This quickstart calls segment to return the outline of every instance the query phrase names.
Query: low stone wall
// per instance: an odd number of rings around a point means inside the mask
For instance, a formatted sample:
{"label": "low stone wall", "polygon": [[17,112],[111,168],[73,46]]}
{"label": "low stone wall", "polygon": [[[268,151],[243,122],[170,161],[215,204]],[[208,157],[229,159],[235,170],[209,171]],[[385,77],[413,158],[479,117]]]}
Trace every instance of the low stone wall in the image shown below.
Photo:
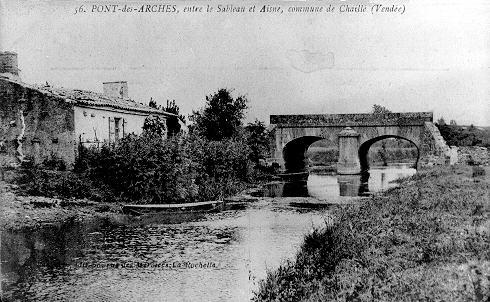
{"label": "low stone wall", "polygon": [[458,159],[457,163],[459,164],[482,165],[486,166],[490,165],[490,151],[488,148],[476,146],[472,146],[470,147],[458,147]]}
{"label": "low stone wall", "polygon": [[430,112],[410,112],[406,113],[393,113],[375,114],[371,113],[351,114],[314,114],[292,115],[270,115],[270,123],[274,124],[278,127],[342,127],[350,126],[351,127],[360,126],[364,127],[369,126],[375,127],[380,126],[406,126],[415,125],[422,126],[426,122],[432,122],[433,118],[433,114]]}
{"label": "low stone wall", "polygon": [[448,161],[446,157],[437,155],[430,154],[426,156],[420,158],[419,162],[419,166],[422,167],[429,167],[434,166],[445,165],[449,162]]}

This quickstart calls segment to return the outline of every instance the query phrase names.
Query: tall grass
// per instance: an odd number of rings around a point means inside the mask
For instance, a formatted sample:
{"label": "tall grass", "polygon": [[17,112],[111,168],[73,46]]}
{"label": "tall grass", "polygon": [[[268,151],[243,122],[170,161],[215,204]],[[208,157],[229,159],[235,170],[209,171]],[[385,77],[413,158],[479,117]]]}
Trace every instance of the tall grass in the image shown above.
{"label": "tall grass", "polygon": [[438,168],[418,174],[403,181],[400,187],[390,190],[383,196],[374,197],[355,206],[337,209],[335,215],[342,218],[334,227],[316,231],[306,237],[295,261],[287,263],[268,275],[262,283],[255,297],[255,301],[486,301],[490,298],[490,229],[489,218],[490,207],[488,178],[481,177],[473,178],[469,168],[454,170]]}

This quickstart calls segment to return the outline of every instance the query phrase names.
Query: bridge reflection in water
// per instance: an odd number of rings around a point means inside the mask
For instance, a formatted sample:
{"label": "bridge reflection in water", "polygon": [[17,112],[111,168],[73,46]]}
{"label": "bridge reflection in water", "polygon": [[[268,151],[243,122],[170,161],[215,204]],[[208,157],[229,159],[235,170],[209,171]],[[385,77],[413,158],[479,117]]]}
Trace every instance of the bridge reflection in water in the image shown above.
{"label": "bridge reflection in water", "polygon": [[392,166],[388,167],[379,167],[370,169],[369,172],[359,175],[324,175],[311,173],[307,180],[282,182],[268,185],[266,189],[265,195],[271,197],[313,197],[322,200],[327,200],[330,198],[342,196],[350,197],[355,196],[366,196],[372,193],[386,190],[397,185],[393,181],[397,179],[410,176],[416,173],[416,169],[405,166]]}

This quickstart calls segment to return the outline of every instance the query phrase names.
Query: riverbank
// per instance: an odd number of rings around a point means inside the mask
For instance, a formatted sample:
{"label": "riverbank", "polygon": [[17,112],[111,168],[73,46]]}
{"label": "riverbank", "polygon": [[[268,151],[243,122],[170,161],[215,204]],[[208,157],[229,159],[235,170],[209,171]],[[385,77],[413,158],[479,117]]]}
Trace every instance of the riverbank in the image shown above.
{"label": "riverbank", "polygon": [[24,196],[16,193],[16,185],[1,181],[0,184],[0,230],[15,230],[29,228],[34,228],[48,224],[55,224],[62,223],[69,220],[76,220],[83,221],[89,219],[98,219],[103,218],[110,219],[115,222],[120,221],[125,218],[120,212],[120,204],[96,202],[85,199],[65,199],[51,198],[39,196]]}
{"label": "riverbank", "polygon": [[[38,228],[45,225],[54,224],[60,224],[70,221],[82,221],[106,219],[112,224],[143,223],[159,222],[164,223],[177,223],[195,219],[203,215],[203,213],[194,213],[190,210],[189,213],[179,213],[169,212],[168,214],[162,213],[153,218],[151,215],[143,217],[124,214],[121,207],[126,203],[118,202],[108,202],[94,201],[87,199],[63,198],[55,198],[39,196],[30,196],[18,193],[18,186],[8,182],[0,181],[0,230],[14,230]],[[232,208],[242,203],[256,202],[259,198],[252,196],[259,190],[256,188],[250,188],[234,196],[223,199],[228,207]]]}
{"label": "riverbank", "polygon": [[216,301],[249,301],[258,281],[266,276],[267,268],[279,266],[282,258],[292,258],[304,235],[314,227],[324,225],[328,210],[300,209],[291,206],[279,198],[263,198],[240,203],[234,199],[230,203],[234,208],[219,212],[205,213],[201,218],[181,223],[150,222],[114,224],[104,219],[95,219],[81,222],[71,221],[60,224],[52,224],[37,228],[2,233],[2,243],[4,248],[2,268],[5,301],[41,301],[53,299],[69,301]]}
{"label": "riverbank", "polygon": [[490,294],[490,203],[489,199],[490,171],[486,166],[486,173],[476,173],[473,167],[461,166],[456,168],[444,167],[431,168],[401,181],[400,187],[389,190],[382,195],[376,195],[353,206],[340,206],[334,209],[336,219],[330,226],[307,235],[294,261],[287,262],[274,271],[269,272],[255,296],[254,301],[343,301],[347,300],[366,301],[410,301],[427,300],[454,301],[488,301]]}

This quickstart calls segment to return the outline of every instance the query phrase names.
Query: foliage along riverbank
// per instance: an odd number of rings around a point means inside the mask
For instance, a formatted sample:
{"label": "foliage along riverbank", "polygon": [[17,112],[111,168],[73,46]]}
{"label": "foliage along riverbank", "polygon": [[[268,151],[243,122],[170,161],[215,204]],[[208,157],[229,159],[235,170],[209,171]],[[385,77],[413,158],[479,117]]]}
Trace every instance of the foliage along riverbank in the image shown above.
{"label": "foliage along riverbank", "polygon": [[89,219],[109,219],[114,222],[122,221],[124,217],[120,212],[120,205],[113,203],[96,202],[85,199],[66,199],[52,198],[40,196],[33,196],[19,195],[17,186],[0,180],[0,231],[6,230],[8,231],[24,229],[38,228],[48,224],[60,224],[71,220],[80,221],[86,221]]}
{"label": "foliage along riverbank", "polygon": [[423,171],[400,182],[401,186],[364,201],[358,205],[339,208],[335,210],[336,219],[330,226],[307,235],[294,261],[287,262],[276,270],[269,272],[266,280],[262,281],[253,300],[258,301],[416,301],[424,300],[445,301],[488,301],[490,297],[490,201],[489,196],[490,180],[488,168],[486,176],[474,175],[470,166],[455,168],[441,167]]}
{"label": "foliage along riverbank", "polygon": [[[23,195],[19,194],[18,186],[0,180],[0,231],[13,231],[25,229],[38,229],[48,225],[61,225],[72,222],[89,223],[92,221],[105,221],[111,224],[137,224],[160,223],[170,224],[186,222],[202,218],[206,215],[206,211],[192,211],[164,212],[153,215],[148,215],[136,216],[123,214],[121,206],[125,203],[115,202],[104,202],[85,199],[77,199],[55,198],[40,196]],[[243,203],[254,202],[259,199],[251,195],[258,189],[254,189],[248,189],[230,198],[226,198],[225,209],[231,209],[240,208]]]}
{"label": "foliage along riverbank", "polygon": [[256,165],[250,158],[249,147],[243,139],[235,138],[218,141],[210,141],[194,135],[180,136],[165,139],[159,136],[143,134],[139,136],[127,136],[114,147],[103,146],[101,150],[82,148],[74,170],[68,171],[59,168],[55,161],[39,166],[27,166],[20,170],[15,180],[19,187],[19,191],[27,195],[53,197],[68,199],[75,198],[104,202],[159,203],[179,203],[221,200],[237,193],[269,176],[264,169]]}
{"label": "foliage along riverbank", "polygon": [[[189,133],[170,131],[164,121],[157,117],[148,116],[143,126],[143,133],[139,135],[130,134],[120,139],[117,143],[105,144],[100,148],[86,148],[79,145],[79,151],[73,169],[67,169],[62,161],[54,157],[35,165],[30,161],[24,161],[20,176],[15,179],[20,191],[26,195],[52,197],[86,199],[103,202],[123,202],[149,204],[187,203],[220,200],[238,193],[247,187],[270,177],[271,168],[263,165],[268,149],[268,133],[264,123],[257,121],[243,126],[244,111],[247,107],[247,99],[242,96],[233,98],[230,91],[221,88],[217,93],[206,97],[206,106],[189,117],[194,123],[189,127]],[[179,111],[174,102],[173,107],[177,116]]]}
{"label": "foliage along riverbank", "polygon": [[[100,150],[84,149],[73,170],[65,170],[60,161],[53,160],[38,166],[26,166],[11,173],[11,179],[14,184],[2,183],[0,209],[2,210],[0,228],[7,229],[17,229],[27,227],[34,227],[48,223],[58,223],[73,219],[84,220],[94,218],[107,218],[115,222],[128,220],[120,212],[121,205],[128,203],[181,203],[224,199],[237,194],[261,181],[261,177],[267,177],[259,167],[254,166],[249,156],[249,148],[243,141],[236,138],[217,141],[206,140],[198,136],[177,136],[167,139],[149,134],[138,136],[129,136],[121,140],[119,144],[111,148],[105,146]],[[166,217],[164,222],[175,221],[174,217]]]}

